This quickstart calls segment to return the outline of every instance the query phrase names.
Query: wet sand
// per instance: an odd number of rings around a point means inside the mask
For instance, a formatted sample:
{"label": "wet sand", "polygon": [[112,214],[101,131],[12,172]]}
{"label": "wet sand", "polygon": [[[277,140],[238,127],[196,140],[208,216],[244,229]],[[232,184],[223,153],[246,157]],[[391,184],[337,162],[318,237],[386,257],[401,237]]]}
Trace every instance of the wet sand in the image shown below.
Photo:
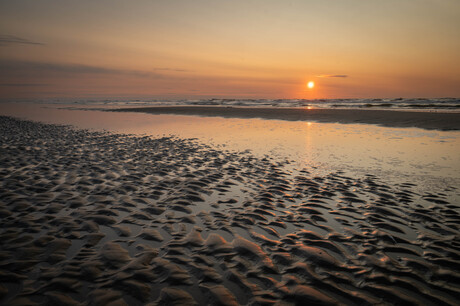
{"label": "wet sand", "polygon": [[388,185],[385,178],[369,174],[361,177],[350,177],[340,170],[321,176],[314,176],[304,169],[289,170],[289,161],[280,161],[270,157],[258,158],[246,152],[226,152],[217,150],[193,140],[173,138],[148,138],[72,129],[68,127],[30,122],[1,116],[0,121],[0,278],[0,303],[15,305],[49,304],[138,305],[149,303],[161,305],[275,305],[350,305],[354,304],[375,305],[456,305],[460,294],[460,205],[448,199],[459,193],[455,186],[447,186],[435,193],[419,193],[412,182]]}
{"label": "wet sand", "polygon": [[141,112],[155,114],[172,114],[183,115],[216,116],[230,118],[251,118],[272,119],[298,121],[332,122],[337,123],[356,123],[375,124],[390,127],[413,127],[426,129],[447,130],[460,130],[460,113],[422,112],[375,110],[343,109],[315,109],[283,108],[217,107],[195,106],[170,106],[166,107],[155,107],[121,108],[110,111],[129,112]]}

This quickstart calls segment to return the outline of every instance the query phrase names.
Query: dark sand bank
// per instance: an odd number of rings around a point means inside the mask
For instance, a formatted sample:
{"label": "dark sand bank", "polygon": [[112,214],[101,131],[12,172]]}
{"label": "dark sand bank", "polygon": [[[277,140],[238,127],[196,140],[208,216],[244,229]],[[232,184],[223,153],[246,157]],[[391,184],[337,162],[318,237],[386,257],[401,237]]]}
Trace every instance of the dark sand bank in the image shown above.
{"label": "dark sand bank", "polygon": [[448,186],[436,193],[415,193],[411,182],[388,186],[384,179],[370,174],[362,177],[349,177],[340,170],[323,176],[313,176],[305,170],[287,170],[288,161],[280,162],[269,157],[261,159],[246,153],[223,152],[190,140],[167,138],[132,137],[87,131],[0,117],[0,305],[104,305],[109,304],[126,305],[230,305],[457,305],[460,292],[460,205],[450,200],[456,186]]}
{"label": "dark sand bank", "polygon": [[426,129],[447,130],[460,130],[460,113],[443,113],[375,110],[325,109],[274,108],[252,108],[192,106],[170,106],[166,107],[156,107],[126,108],[116,109],[111,111],[130,112],[142,112],[154,114],[171,114],[182,115],[215,116],[233,118],[251,118],[272,119],[296,121],[308,121],[325,122],[374,124],[391,127],[414,127]]}

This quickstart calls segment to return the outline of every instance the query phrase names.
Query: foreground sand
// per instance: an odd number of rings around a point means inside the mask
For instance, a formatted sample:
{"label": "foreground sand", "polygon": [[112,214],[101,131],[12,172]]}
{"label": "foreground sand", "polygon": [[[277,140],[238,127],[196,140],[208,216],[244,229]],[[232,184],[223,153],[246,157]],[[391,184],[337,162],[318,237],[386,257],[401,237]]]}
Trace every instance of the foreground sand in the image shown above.
{"label": "foreground sand", "polygon": [[311,109],[289,108],[264,108],[246,107],[242,108],[234,107],[181,106],[169,106],[165,107],[120,108],[111,111],[138,112],[142,112],[154,114],[170,114],[185,115],[216,116],[232,118],[252,118],[273,119],[297,121],[333,122],[344,123],[357,123],[376,124],[389,127],[414,127],[427,129],[448,130],[460,130],[460,113],[449,113],[429,112],[374,110],[346,109]]}
{"label": "foreground sand", "polygon": [[0,304],[22,305],[39,304],[70,305],[84,303],[92,305],[117,304],[139,305],[149,303],[163,305],[234,304],[270,305],[284,301],[286,305],[383,304],[456,305],[460,290],[460,206],[447,200],[456,191],[453,185],[435,193],[416,194],[411,183],[390,186],[371,174],[354,179],[339,171],[320,177],[313,177],[305,170],[288,171],[288,162],[256,158],[247,153],[231,153],[218,151],[194,141],[168,138],[154,139],[93,132],[0,117],[0,242]]}

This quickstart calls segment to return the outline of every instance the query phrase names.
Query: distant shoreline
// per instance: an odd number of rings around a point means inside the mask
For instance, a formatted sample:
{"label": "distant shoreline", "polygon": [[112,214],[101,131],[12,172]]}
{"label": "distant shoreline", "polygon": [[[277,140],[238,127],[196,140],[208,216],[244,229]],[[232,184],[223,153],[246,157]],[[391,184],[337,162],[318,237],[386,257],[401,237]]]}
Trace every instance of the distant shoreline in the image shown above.
{"label": "distant shoreline", "polygon": [[112,109],[108,111],[127,112],[138,112],[154,114],[166,114],[219,117],[232,118],[253,118],[283,120],[294,121],[309,121],[335,123],[362,124],[374,124],[389,127],[412,127],[433,130],[460,130],[460,113],[417,112],[405,111],[373,110],[347,109],[311,109],[289,108],[270,108],[248,107],[241,108],[237,107],[195,106],[160,106],[158,107],[144,107]]}

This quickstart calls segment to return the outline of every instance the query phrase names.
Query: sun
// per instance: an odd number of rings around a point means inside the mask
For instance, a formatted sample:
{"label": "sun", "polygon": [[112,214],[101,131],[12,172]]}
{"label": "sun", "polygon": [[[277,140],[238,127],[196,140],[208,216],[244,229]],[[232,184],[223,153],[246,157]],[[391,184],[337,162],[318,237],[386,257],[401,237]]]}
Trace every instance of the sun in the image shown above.
{"label": "sun", "polygon": [[307,83],[307,86],[309,89],[313,89],[315,85],[316,84],[312,81],[310,81]]}

